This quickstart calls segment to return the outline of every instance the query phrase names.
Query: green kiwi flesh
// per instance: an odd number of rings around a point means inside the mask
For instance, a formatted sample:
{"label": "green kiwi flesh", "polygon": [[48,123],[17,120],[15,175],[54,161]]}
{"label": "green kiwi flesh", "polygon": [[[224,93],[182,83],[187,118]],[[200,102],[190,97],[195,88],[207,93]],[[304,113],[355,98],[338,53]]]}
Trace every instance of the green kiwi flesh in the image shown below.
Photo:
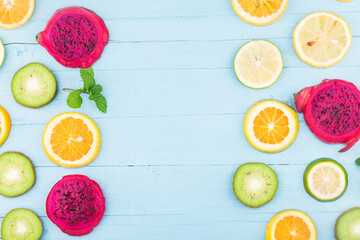
{"label": "green kiwi flesh", "polygon": [[31,189],[35,182],[36,177],[34,168],[32,163],[29,158],[22,154],[17,152],[6,152],[0,156],[0,195],[7,197],[16,197],[25,193]]}
{"label": "green kiwi flesh", "polygon": [[336,223],[335,230],[335,235],[337,240],[359,240],[360,238],[360,207],[357,207],[350,209],[339,216]]}
{"label": "green kiwi flesh", "polygon": [[12,80],[11,87],[12,93],[15,100],[20,104],[27,107],[34,108],[38,108],[43,106],[47,104],[52,101],[56,94],[57,88],[57,82],[55,77],[51,71],[43,65],[39,63],[31,63],[18,70],[15,74]]}
{"label": "green kiwi flesh", "polygon": [[39,217],[32,211],[28,209],[20,208],[19,209],[15,209],[9,212],[4,218],[2,224],[1,230],[1,234],[2,240],[37,240],[41,237],[43,230],[42,223]]}
{"label": "green kiwi flesh", "polygon": [[239,167],[236,172],[233,179],[233,189],[234,193],[239,200],[248,207],[255,208],[262,206],[272,200],[276,193],[278,186],[278,179],[275,171],[265,164],[263,163],[246,163]]}

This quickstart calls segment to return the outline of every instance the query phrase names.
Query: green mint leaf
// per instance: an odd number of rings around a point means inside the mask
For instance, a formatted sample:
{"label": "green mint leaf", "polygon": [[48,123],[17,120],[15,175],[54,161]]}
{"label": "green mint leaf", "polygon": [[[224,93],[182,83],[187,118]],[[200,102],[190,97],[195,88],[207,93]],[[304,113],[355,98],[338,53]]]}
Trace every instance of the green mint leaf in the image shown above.
{"label": "green mint leaf", "polygon": [[107,109],[107,102],[105,98],[101,93],[103,89],[101,85],[95,83],[94,72],[92,68],[91,67],[87,69],[80,69],[80,74],[84,84],[83,88],[75,90],[69,89],[64,88],[65,91],[73,91],[68,95],[67,102],[68,106],[74,108],[80,108],[82,104],[83,101],[81,95],[83,93],[89,94],[88,99],[94,101],[99,111],[106,113]]}
{"label": "green mint leaf", "polygon": [[105,98],[102,94],[97,94],[95,95],[94,96],[94,100],[99,111],[104,112],[102,113],[106,113],[107,107],[107,102]]}
{"label": "green mint leaf", "polygon": [[359,167],[360,165],[360,158],[359,158],[355,160],[355,162]]}
{"label": "green mint leaf", "polygon": [[91,67],[88,69],[80,69],[80,74],[84,84],[84,90],[89,92],[95,85],[94,73],[92,68]]}
{"label": "green mint leaf", "polygon": [[94,100],[95,99],[94,96],[93,92],[90,92],[89,95],[89,100]]}
{"label": "green mint leaf", "polygon": [[101,93],[103,88],[102,87],[101,85],[97,84],[91,89],[91,90],[93,94],[100,94]]}
{"label": "green mint leaf", "polygon": [[70,93],[69,94],[67,100],[67,105],[72,108],[80,108],[82,104],[82,99],[80,95],[82,93],[82,89],[79,89],[74,91]]}
{"label": "green mint leaf", "polygon": [[88,68],[87,70],[91,75],[94,79],[94,72],[92,67]]}

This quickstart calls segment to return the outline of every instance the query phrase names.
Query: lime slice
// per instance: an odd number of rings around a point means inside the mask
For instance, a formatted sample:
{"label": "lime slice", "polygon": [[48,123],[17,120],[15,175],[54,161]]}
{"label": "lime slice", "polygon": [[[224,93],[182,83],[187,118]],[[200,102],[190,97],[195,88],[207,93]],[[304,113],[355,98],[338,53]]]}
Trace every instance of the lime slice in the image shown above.
{"label": "lime slice", "polygon": [[337,199],[341,197],[345,192],[347,188],[348,182],[347,172],[343,166],[338,162],[332,159],[326,158],[321,158],[316,160],[315,160],[308,165],[304,173],[304,187],[308,194],[314,198],[319,201],[332,201]]}
{"label": "lime slice", "polygon": [[307,16],[303,19],[300,22],[295,29],[293,36],[294,46],[299,58],[309,65],[316,67],[329,67],[339,62],[344,58],[350,47],[352,39],[349,26],[345,20],[335,14],[327,12],[317,12]]}
{"label": "lime slice", "polygon": [[259,89],[268,87],[275,83],[281,74],[283,69],[283,61],[281,53],[279,49],[272,43],[268,41],[264,40],[255,40],[249,42],[242,46],[236,55],[234,62],[234,67],[235,73],[240,82],[241,82],[246,86],[252,88]]}
{"label": "lime slice", "polygon": [[2,65],[5,57],[5,49],[3,44],[1,40],[0,41],[0,67]]}
{"label": "lime slice", "polygon": [[252,147],[262,152],[269,153],[281,152],[290,146],[295,140],[298,134],[299,124],[296,112],[286,104],[282,102],[274,100],[264,100],[256,103],[248,110],[244,118],[243,126],[243,130],[246,138]]}

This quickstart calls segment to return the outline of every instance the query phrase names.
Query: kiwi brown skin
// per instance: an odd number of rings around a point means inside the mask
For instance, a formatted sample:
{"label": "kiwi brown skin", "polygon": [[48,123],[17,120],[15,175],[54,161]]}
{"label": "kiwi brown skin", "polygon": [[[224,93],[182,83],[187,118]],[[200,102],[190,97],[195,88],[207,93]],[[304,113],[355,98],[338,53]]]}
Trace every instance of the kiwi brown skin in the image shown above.
{"label": "kiwi brown skin", "polygon": [[[51,103],[56,96],[58,91],[58,85],[57,80],[55,76],[51,70],[44,65],[40,63],[36,62],[34,62],[32,63],[40,64],[47,68],[49,71],[54,77],[56,81],[55,80],[56,87],[55,85],[56,89],[54,96],[49,100],[49,102],[40,106],[36,107],[27,106],[19,102],[13,97],[16,102],[20,105],[28,108],[37,109],[47,105]],[[19,71],[28,65],[28,64],[24,66],[17,71]],[[15,76],[14,74],[14,76],[13,79]],[[11,89],[11,86],[10,87]]]}
{"label": "kiwi brown skin", "polygon": [[347,213],[355,209],[360,209],[360,207],[354,207],[342,213],[337,219],[335,226],[334,233],[335,231],[335,236],[336,240],[341,240],[337,235],[337,230],[336,232],[338,224],[340,218]]}
{"label": "kiwi brown skin", "polygon": [[[270,202],[274,198],[276,194],[266,202],[262,205],[257,207],[250,206],[245,203],[239,199],[235,193],[234,185],[235,177],[235,173],[232,181],[232,186],[233,192],[237,199],[246,206],[250,208],[255,209],[263,206]],[[276,172],[274,170],[276,177],[278,177]],[[253,162],[255,163],[259,163],[264,164],[261,162]],[[238,167],[236,171],[235,172],[236,174],[237,170],[242,166]]]}
{"label": "kiwi brown skin", "polygon": [[6,152],[5,152],[2,154],[1,155],[8,153],[14,153],[19,154],[25,157],[30,160],[30,162],[34,172],[34,182],[32,186],[25,192],[19,195],[11,197],[6,196],[2,195],[0,195],[8,198],[15,198],[17,197],[25,194],[32,189],[33,186],[35,185],[37,177],[36,178],[36,173],[35,168],[30,158],[25,155],[25,154],[15,151],[8,151]]}

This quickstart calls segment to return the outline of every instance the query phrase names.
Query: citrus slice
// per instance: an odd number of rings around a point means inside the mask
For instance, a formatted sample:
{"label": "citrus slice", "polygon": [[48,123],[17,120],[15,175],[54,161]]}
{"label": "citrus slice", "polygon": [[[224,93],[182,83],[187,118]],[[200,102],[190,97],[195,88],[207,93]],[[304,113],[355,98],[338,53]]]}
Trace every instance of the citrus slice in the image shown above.
{"label": "citrus slice", "polygon": [[297,210],[285,210],[276,214],[269,222],[267,226],[265,236],[266,234],[266,240],[283,240],[287,239],[296,240],[317,240],[317,233],[315,225],[311,218],[305,213],[301,211]]}
{"label": "citrus slice", "polygon": [[251,146],[260,151],[268,153],[280,152],[284,150],[294,142],[298,134],[299,124],[297,115],[295,111],[285,103],[275,100],[263,100],[254,104],[247,112],[244,118],[243,128],[245,136]]}
{"label": "citrus slice", "polygon": [[72,112],[71,112],[58,115],[51,119],[45,128],[43,135],[43,147],[47,156],[56,164],[65,167],[80,167],[91,163],[97,156],[100,150],[101,142],[101,137],[99,129],[95,123],[90,118],[83,114]]}
{"label": "citrus slice", "polygon": [[326,12],[317,12],[307,16],[303,19],[300,22],[295,29],[293,36],[295,49],[300,59],[311,66],[322,68],[320,67],[329,67],[339,62],[344,58],[350,47],[352,39],[349,26],[344,19],[332,13]]}
{"label": "citrus slice", "polygon": [[11,129],[11,120],[9,115],[7,111],[1,106],[0,107],[0,147],[4,144],[8,137]]}
{"label": "citrus slice", "polygon": [[234,67],[235,73],[240,82],[242,82],[245,86],[256,89],[265,88],[270,86],[275,83],[281,74],[283,69],[283,61],[281,53],[279,49],[275,45],[268,41],[264,40],[254,40],[256,41],[251,41],[241,47],[236,56],[234,60]]}
{"label": "citrus slice", "polygon": [[286,9],[288,4],[288,0],[232,0],[232,5],[236,13],[241,19],[250,24],[256,25],[260,26],[270,24],[278,20],[284,13]]}
{"label": "citrus slice", "polygon": [[5,49],[3,44],[1,40],[0,41],[0,67],[2,66],[5,56]]}
{"label": "citrus slice", "polygon": [[34,0],[4,0],[0,1],[0,26],[1,28],[10,29],[16,28],[21,26],[25,24],[30,18],[33,12],[34,8]]}
{"label": "citrus slice", "polygon": [[304,187],[308,194],[317,200],[322,201],[332,201],[337,199],[341,197],[345,192],[347,188],[348,182],[347,172],[343,166],[338,162],[332,159],[326,158],[321,158],[316,160],[315,160],[308,165],[304,173]]}

